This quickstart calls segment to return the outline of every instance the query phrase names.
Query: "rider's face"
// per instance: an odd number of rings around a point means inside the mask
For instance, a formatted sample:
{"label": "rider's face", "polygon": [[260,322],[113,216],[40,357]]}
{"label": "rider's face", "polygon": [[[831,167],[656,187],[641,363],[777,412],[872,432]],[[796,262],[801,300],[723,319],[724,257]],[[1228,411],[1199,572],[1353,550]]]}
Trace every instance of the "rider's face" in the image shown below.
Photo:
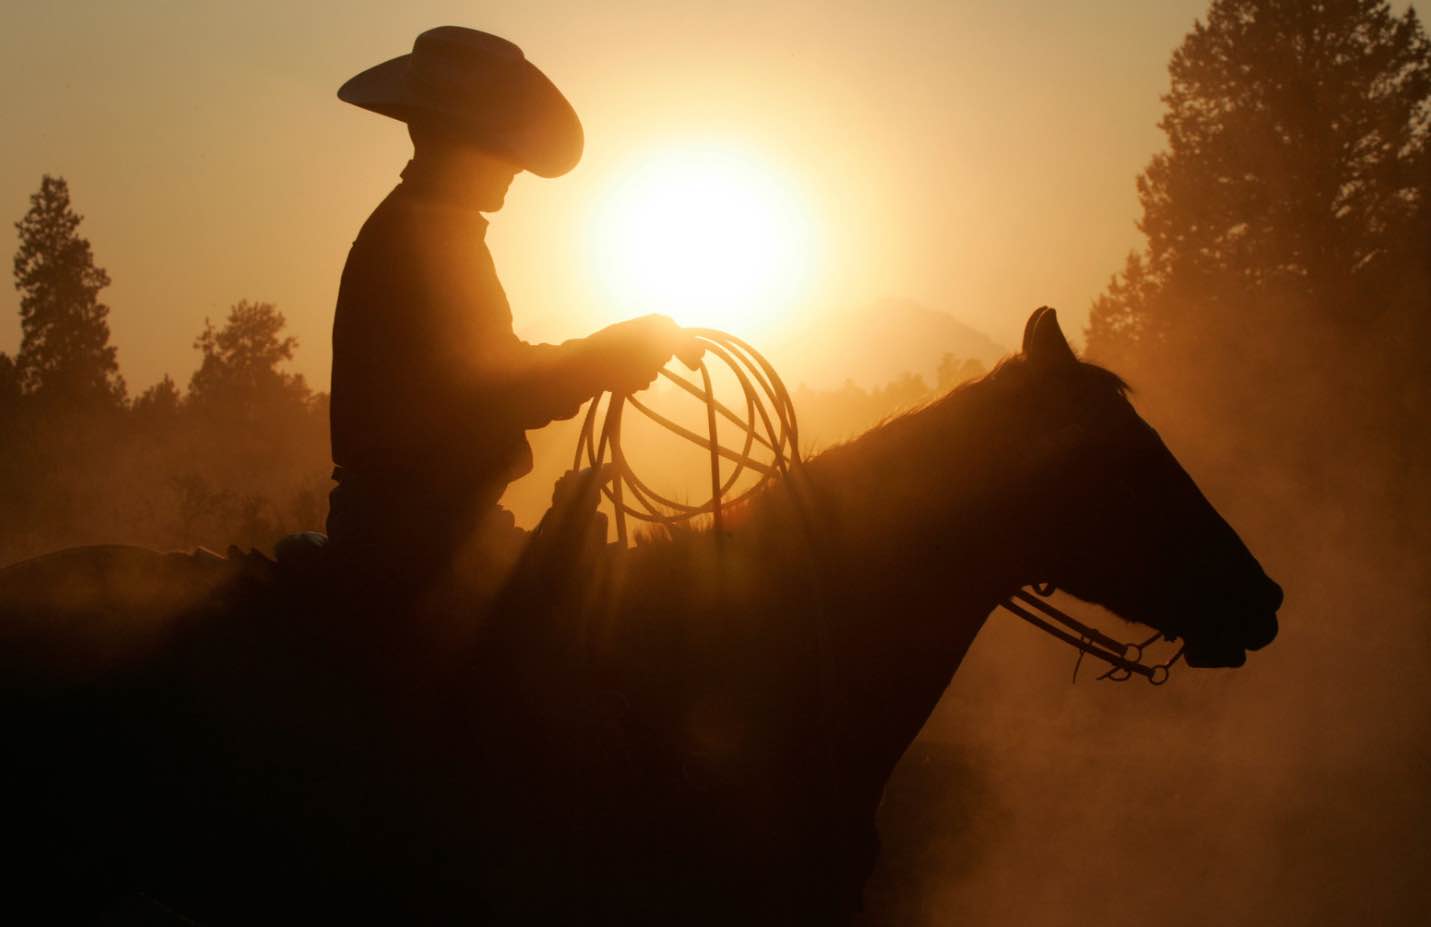
{"label": "rider's face", "polygon": [[474,146],[463,145],[454,154],[453,172],[464,179],[464,184],[471,194],[474,204],[479,211],[490,212],[499,210],[503,206],[508,189],[520,168],[499,155]]}
{"label": "rider's face", "polygon": [[503,206],[506,194],[514,177],[522,169],[501,154],[481,145],[469,138],[438,126],[414,125],[410,127],[417,159],[423,162],[429,172],[450,188],[461,193],[463,199],[479,211],[490,212],[498,210]]}

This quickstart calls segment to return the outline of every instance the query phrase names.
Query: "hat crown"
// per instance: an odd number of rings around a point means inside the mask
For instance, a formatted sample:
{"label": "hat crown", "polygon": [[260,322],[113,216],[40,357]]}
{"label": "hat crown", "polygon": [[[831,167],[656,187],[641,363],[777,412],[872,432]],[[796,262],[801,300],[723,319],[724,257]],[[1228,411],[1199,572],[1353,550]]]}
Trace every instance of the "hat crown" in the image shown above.
{"label": "hat crown", "polygon": [[463,27],[443,26],[426,31],[416,38],[411,58],[413,74],[417,80],[439,95],[454,98],[470,93],[485,84],[501,84],[508,87],[510,96],[504,104],[487,108],[487,117],[506,122],[523,104],[521,90],[524,84],[521,72],[525,59],[521,49],[512,42],[491,34]]}
{"label": "hat crown", "polygon": [[346,81],[338,91],[339,99],[402,121],[435,120],[513,158],[523,168],[544,177],[557,176],[571,169],[581,157],[583,134],[580,122],[565,97],[514,43],[490,33],[458,26],[440,26],[418,34],[410,53],[373,66]]}
{"label": "hat crown", "polygon": [[499,36],[466,27],[452,26],[439,26],[418,35],[413,45],[413,54],[416,61],[432,60],[436,61],[447,60],[456,62],[471,61],[486,56],[511,59],[514,63],[525,59],[519,46]]}

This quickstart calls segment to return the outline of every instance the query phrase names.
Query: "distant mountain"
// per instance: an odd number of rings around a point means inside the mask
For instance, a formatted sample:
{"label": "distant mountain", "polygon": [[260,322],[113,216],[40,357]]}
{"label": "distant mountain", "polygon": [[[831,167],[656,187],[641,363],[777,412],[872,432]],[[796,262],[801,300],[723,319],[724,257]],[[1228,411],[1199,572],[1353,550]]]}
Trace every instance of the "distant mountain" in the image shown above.
{"label": "distant mountain", "polygon": [[935,370],[946,352],[960,359],[972,358],[989,368],[1010,351],[946,312],[930,309],[910,300],[891,299],[831,312],[809,326],[772,339],[769,346],[760,345],[791,389],[803,383],[814,388],[829,389],[851,380],[864,387],[882,386],[909,371],[920,375],[932,386],[936,383]]}

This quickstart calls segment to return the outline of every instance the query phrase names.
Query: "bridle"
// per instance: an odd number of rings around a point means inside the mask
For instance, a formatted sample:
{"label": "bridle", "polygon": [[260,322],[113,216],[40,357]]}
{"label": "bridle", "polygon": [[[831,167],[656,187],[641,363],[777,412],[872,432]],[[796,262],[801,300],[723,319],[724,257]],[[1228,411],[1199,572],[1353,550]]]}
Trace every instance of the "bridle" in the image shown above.
{"label": "bridle", "polygon": [[1144,663],[1144,651],[1164,634],[1158,632],[1139,643],[1123,642],[1077,620],[1044,599],[1055,591],[1052,584],[1036,584],[1026,589],[1021,589],[999,604],[1005,610],[1080,651],[1074,671],[1075,680],[1084,655],[1092,656],[1109,664],[1109,668],[1096,679],[1124,682],[1136,675],[1146,678],[1151,685],[1160,686],[1168,681],[1171,668],[1182,656],[1184,647],[1180,645],[1170,658],[1160,663]]}
{"label": "bridle", "polygon": [[[573,466],[600,472],[607,467],[600,490],[612,505],[619,548],[624,549],[630,543],[627,518],[672,528],[709,513],[716,538],[724,537],[724,509],[751,496],[770,479],[789,476],[801,466],[794,406],[782,380],[766,359],[744,340],[714,329],[696,328],[687,330],[709,354],[722,362],[740,385],[746,409],[743,417],[715,398],[710,371],[703,356],[697,367],[700,384],[664,368],[659,376],[701,401],[706,409],[706,436],[671,420],[632,395],[610,395],[598,437],[596,424],[604,393],[597,394],[590,403],[578,439]],[[1073,674],[1075,682],[1084,656],[1091,656],[1109,665],[1096,679],[1123,682],[1139,675],[1156,687],[1168,682],[1172,666],[1184,655],[1182,645],[1163,663],[1145,662],[1145,651],[1162,635],[1159,631],[1140,643],[1124,642],[1078,620],[1045,600],[1054,592],[1053,584],[1041,583],[1016,591],[998,606],[1079,651]],[[709,453],[711,498],[696,506],[669,498],[653,489],[637,475],[626,456],[621,441],[623,415],[628,407],[668,430],[701,447]],[[735,426],[743,434],[738,452],[719,443],[718,417]],[[737,482],[749,470],[762,478],[736,492]],[[721,477],[721,458],[735,464],[730,476]],[[754,456],[758,444],[765,459]]]}

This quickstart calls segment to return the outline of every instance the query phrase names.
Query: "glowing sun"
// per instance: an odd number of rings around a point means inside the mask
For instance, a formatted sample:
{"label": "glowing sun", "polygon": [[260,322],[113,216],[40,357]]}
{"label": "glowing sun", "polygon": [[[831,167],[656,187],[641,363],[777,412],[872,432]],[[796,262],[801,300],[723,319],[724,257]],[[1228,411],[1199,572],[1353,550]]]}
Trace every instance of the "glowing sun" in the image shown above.
{"label": "glowing sun", "polygon": [[622,170],[599,209],[593,227],[598,272],[623,315],[650,312],[666,313],[682,324],[714,327],[746,335],[786,316],[805,293],[813,257],[812,224],[794,186],[755,159],[738,152],[699,147],[661,150]]}

